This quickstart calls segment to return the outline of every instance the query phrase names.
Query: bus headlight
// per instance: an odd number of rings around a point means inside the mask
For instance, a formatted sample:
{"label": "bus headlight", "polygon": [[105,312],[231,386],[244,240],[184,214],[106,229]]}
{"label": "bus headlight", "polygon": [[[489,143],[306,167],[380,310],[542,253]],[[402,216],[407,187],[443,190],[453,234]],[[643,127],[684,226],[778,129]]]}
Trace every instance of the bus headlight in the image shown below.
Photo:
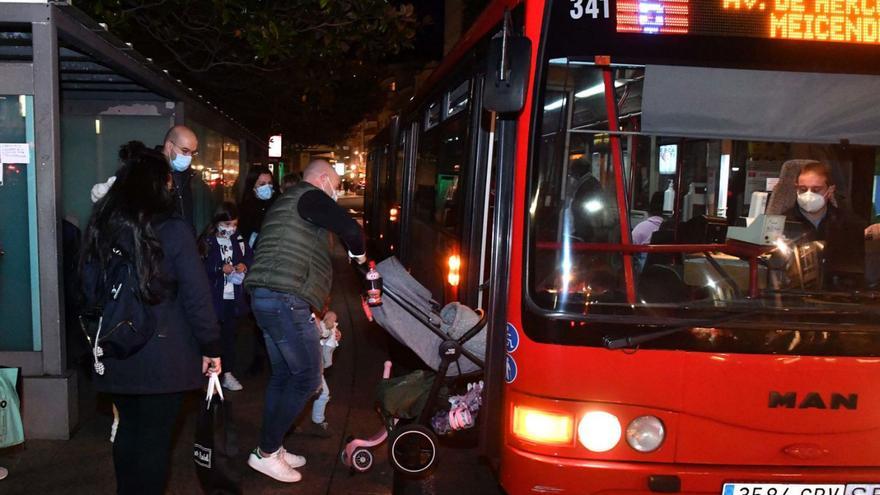
{"label": "bus headlight", "polygon": [[573,420],[571,416],[518,405],[514,407],[512,427],[513,434],[523,440],[543,444],[560,445],[571,444],[573,435]]}
{"label": "bus headlight", "polygon": [[637,451],[647,453],[658,449],[665,439],[665,429],[662,421],[658,418],[654,416],[640,416],[632,421],[628,426],[626,432],[626,439],[628,444]]}
{"label": "bus headlight", "polygon": [[593,452],[607,452],[616,446],[620,439],[622,433],[622,429],[619,420],[615,415],[602,411],[592,411],[585,414],[581,420],[578,427],[578,437],[580,442],[584,447]]}

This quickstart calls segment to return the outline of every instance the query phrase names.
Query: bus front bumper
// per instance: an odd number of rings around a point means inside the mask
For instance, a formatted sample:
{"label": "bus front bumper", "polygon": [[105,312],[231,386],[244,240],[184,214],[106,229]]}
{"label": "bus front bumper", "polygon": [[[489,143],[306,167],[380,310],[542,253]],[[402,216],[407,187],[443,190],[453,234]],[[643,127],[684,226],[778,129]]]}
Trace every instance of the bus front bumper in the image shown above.
{"label": "bus front bumper", "polygon": [[[669,493],[678,493],[724,495],[722,486],[726,483],[813,484],[875,485],[867,491],[843,492],[838,495],[880,495],[880,467],[803,467],[781,466],[733,466],[647,463],[560,458],[530,453],[507,445],[503,450],[500,477],[501,483],[508,495],[531,494],[578,494],[627,495]],[[679,491],[662,491],[674,486],[678,482]]]}

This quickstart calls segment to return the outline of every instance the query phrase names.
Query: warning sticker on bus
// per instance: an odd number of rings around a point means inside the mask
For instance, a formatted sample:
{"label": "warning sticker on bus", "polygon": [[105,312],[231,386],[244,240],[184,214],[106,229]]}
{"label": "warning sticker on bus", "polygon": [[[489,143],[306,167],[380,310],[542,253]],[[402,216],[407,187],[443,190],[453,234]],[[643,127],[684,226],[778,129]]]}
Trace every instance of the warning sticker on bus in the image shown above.
{"label": "warning sticker on bus", "polygon": [[880,483],[874,484],[779,484],[757,483],[728,483],[723,486],[722,495],[880,495]]}

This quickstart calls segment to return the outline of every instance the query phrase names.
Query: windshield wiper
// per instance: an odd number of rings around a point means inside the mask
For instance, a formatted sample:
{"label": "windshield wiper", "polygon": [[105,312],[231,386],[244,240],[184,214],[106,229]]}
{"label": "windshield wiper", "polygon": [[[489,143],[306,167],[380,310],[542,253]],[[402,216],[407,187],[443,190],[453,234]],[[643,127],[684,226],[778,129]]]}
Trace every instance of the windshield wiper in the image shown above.
{"label": "windshield wiper", "polygon": [[607,336],[603,337],[603,344],[608,349],[617,349],[633,347],[680,332],[697,327],[713,327],[721,323],[727,322],[745,316],[752,316],[758,313],[755,311],[742,313],[735,313],[712,319],[694,321],[689,324],[641,334],[633,336],[614,338]]}

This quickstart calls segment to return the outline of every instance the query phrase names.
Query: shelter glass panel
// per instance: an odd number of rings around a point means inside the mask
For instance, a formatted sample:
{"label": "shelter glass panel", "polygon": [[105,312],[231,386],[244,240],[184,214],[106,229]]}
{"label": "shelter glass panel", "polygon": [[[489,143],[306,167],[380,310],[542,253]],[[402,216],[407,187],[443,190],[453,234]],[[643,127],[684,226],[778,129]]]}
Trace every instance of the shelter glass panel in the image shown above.
{"label": "shelter glass panel", "polygon": [[34,120],[33,97],[28,95],[0,95],[0,211],[6,212],[6,219],[0,227],[0,323],[0,351],[41,351],[39,308],[39,270],[37,253],[36,198],[36,172],[34,164]]}

